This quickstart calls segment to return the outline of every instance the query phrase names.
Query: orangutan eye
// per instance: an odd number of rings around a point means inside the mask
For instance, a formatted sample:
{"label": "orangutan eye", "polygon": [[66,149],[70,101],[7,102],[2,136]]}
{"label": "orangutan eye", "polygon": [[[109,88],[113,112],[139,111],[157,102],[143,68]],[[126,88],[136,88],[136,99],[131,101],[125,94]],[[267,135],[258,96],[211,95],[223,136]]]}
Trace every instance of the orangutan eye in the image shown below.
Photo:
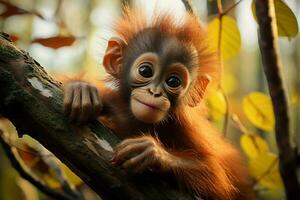
{"label": "orangutan eye", "polygon": [[166,84],[170,87],[175,88],[179,87],[182,83],[181,79],[176,75],[173,75],[169,76],[166,80]]}
{"label": "orangutan eye", "polygon": [[147,63],[142,63],[139,67],[138,71],[140,75],[146,78],[149,78],[153,76],[152,64],[150,63],[145,62]]}

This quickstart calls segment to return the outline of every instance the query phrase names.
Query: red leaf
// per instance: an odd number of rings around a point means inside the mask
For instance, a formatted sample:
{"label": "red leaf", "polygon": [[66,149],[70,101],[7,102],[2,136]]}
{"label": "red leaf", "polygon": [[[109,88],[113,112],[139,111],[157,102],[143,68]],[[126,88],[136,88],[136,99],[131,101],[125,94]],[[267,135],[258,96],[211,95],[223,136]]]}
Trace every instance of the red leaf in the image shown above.
{"label": "red leaf", "polygon": [[22,146],[22,149],[18,149],[19,154],[22,159],[26,165],[35,170],[35,172],[38,172],[44,174],[49,172],[49,167],[45,161],[43,155],[37,150],[28,145],[29,144],[24,143]]}
{"label": "red leaf", "polygon": [[10,37],[11,41],[15,43],[16,42],[19,40],[19,37],[15,35],[10,35]]}
{"label": "red leaf", "polygon": [[8,2],[1,0],[0,0],[0,4],[4,5],[5,7],[5,8],[4,12],[0,13],[0,17],[5,17],[5,18],[15,15],[29,14],[33,14],[43,19],[44,19],[42,15],[36,12],[32,11],[28,11],[12,4]]}
{"label": "red leaf", "polygon": [[26,144],[22,144],[22,148],[18,149],[19,154],[22,159],[26,164],[31,165],[38,157],[38,151],[37,151]]}
{"label": "red leaf", "polygon": [[70,46],[75,42],[76,38],[75,38],[71,36],[54,36],[56,37],[44,38],[38,38],[32,41],[32,43],[38,43],[43,45],[44,46],[49,47],[55,49],[57,49],[61,47]]}

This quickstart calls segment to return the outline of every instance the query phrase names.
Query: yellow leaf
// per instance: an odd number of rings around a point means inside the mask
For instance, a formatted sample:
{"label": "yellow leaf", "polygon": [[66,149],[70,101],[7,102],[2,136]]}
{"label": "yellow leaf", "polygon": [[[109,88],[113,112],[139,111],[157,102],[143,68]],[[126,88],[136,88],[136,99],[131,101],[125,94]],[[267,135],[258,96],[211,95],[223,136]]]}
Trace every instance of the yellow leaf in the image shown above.
{"label": "yellow leaf", "polygon": [[40,175],[42,176],[42,180],[45,182],[48,187],[53,188],[60,188],[61,186],[61,184],[58,179],[51,174],[47,173]]}
{"label": "yellow leaf", "polygon": [[[241,40],[240,33],[235,20],[231,17],[227,16],[223,16],[222,18],[221,41],[221,47],[220,49],[224,60],[226,60],[235,56],[236,56],[240,49],[241,45]],[[220,21],[218,17],[216,17],[209,23],[208,28],[208,34],[210,42],[210,46],[213,51],[217,51],[218,50],[219,42],[219,27]]]}
{"label": "yellow leaf", "polygon": [[261,154],[255,158],[250,160],[249,164],[250,170],[250,174],[256,178],[261,185],[267,188],[275,190],[278,189],[282,189],[283,187],[282,181],[279,173],[278,160],[278,156],[272,153],[268,152],[267,153]]}
{"label": "yellow leaf", "polygon": [[233,94],[236,90],[238,86],[238,82],[236,76],[231,72],[233,71],[228,72],[230,71],[224,71],[224,72],[221,82],[222,80],[222,85],[224,90],[226,94]]}
{"label": "yellow leaf", "polygon": [[298,32],[298,25],[296,17],[291,9],[281,0],[275,0],[275,12],[277,21],[278,31],[278,35],[281,36],[285,36],[289,38],[296,36]]}
{"label": "yellow leaf", "polygon": [[259,136],[255,134],[243,134],[241,137],[240,143],[243,150],[249,158],[253,159],[259,155],[265,153],[269,151],[269,149],[268,145],[265,140],[264,140]]}
{"label": "yellow leaf", "polygon": [[1,129],[3,133],[3,137],[4,139],[6,138],[10,140],[7,142],[11,141],[15,141],[18,137],[18,135],[16,129],[12,123],[6,118],[2,117],[0,117],[0,131]]}
{"label": "yellow leaf", "polygon": [[83,181],[75,174],[65,165],[62,162],[61,164],[62,169],[64,173],[64,174],[66,177],[69,183],[70,183],[75,186],[77,186],[83,183]]}
{"label": "yellow leaf", "polygon": [[263,93],[259,92],[253,92],[246,96],[243,100],[243,109],[247,117],[253,125],[266,131],[270,131],[274,129],[275,120],[274,116],[272,103],[269,97]]}
{"label": "yellow leaf", "polygon": [[221,120],[226,112],[226,102],[224,96],[220,91],[215,91],[217,92],[213,92],[209,97],[207,102],[208,104],[210,115],[211,115],[213,119],[217,120]]}
{"label": "yellow leaf", "polygon": [[[291,38],[296,36],[298,33],[298,25],[296,17],[292,10],[289,8],[290,7],[283,2],[285,1],[279,0],[274,0],[275,12],[277,22],[278,34],[279,36]],[[252,1],[252,12],[255,19],[256,20],[257,20],[256,15],[255,1]]]}

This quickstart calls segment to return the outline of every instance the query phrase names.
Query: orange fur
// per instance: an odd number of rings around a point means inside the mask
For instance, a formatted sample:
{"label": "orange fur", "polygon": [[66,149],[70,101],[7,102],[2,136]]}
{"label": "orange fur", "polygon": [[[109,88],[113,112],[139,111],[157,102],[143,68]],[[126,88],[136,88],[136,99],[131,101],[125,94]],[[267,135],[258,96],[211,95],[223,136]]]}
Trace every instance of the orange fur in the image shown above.
{"label": "orange fur", "polygon": [[[198,58],[197,76],[183,104],[181,104],[175,115],[180,128],[168,127],[162,131],[176,131],[183,134],[176,138],[177,142],[184,141],[188,141],[168,149],[174,154],[182,159],[195,161],[198,164],[182,164],[172,170],[183,187],[187,188],[205,199],[224,200],[242,199],[246,200],[251,198],[247,177],[247,171],[243,164],[243,160],[237,151],[223,138],[215,130],[206,118],[204,112],[203,105],[196,107],[204,97],[207,82],[206,84],[200,76],[207,75],[211,78],[211,82],[215,84],[219,82],[219,75],[220,69],[214,52],[209,51],[205,27],[201,25],[196,17],[190,14],[186,14],[185,21],[180,24],[175,23],[170,14],[155,14],[151,23],[147,23],[146,16],[141,11],[133,10],[125,7],[122,18],[116,23],[115,30],[119,37],[127,43],[140,32],[147,28],[155,28],[162,31],[171,37],[175,37],[196,50]],[[130,130],[129,126],[130,120],[117,117],[110,120],[109,125],[116,133],[126,132],[126,129]],[[172,144],[170,136],[160,137],[163,144],[170,147]],[[120,106],[123,106],[121,102],[116,104],[114,113],[122,113]],[[122,135],[122,137],[129,137],[133,136],[129,132],[127,136]],[[116,99],[118,95],[118,91],[114,91]],[[109,101],[113,103],[112,96],[110,95]],[[183,151],[178,151],[183,147],[187,149]],[[158,132],[158,136],[165,133]],[[193,108],[188,106],[192,104]]]}
{"label": "orange fur", "polygon": [[196,16],[189,13],[186,13],[183,23],[177,23],[174,19],[171,14],[165,13],[154,13],[153,19],[148,24],[146,18],[145,13],[140,10],[133,10],[128,7],[124,7],[123,12],[123,17],[118,20],[115,26],[115,30],[119,37],[123,39],[126,44],[136,35],[143,30],[147,28],[155,28],[165,33],[171,37],[175,37],[187,45],[189,45],[196,50],[198,58],[198,65],[197,72],[198,76],[195,80],[195,84],[191,88],[193,89],[189,93],[186,98],[186,102],[191,105],[195,105],[199,103],[198,100],[203,98],[204,94],[202,84],[201,75],[207,75],[212,79],[210,84],[215,86],[219,81],[220,71],[216,53],[210,50],[209,45],[207,39],[207,31],[205,27],[200,23]]}
{"label": "orange fur", "polygon": [[186,187],[190,188],[198,194],[205,196],[209,194],[211,199],[217,199],[228,200],[237,199],[242,200],[253,199],[248,178],[247,170],[243,159],[235,148],[220,135],[206,118],[205,115],[205,107],[201,105],[196,108],[192,108],[185,106],[177,111],[177,119],[185,130],[185,135],[192,143],[191,145],[196,153],[190,154],[187,156],[198,161],[198,165],[194,168],[176,169],[175,170],[182,183],[186,184]]}
{"label": "orange fur", "polygon": [[171,37],[175,37],[196,50],[198,58],[197,76],[184,102],[180,107],[176,113],[176,121],[181,124],[183,134],[179,140],[185,137],[193,144],[186,145],[192,148],[180,153],[176,148],[170,150],[175,154],[183,158],[192,159],[198,163],[197,165],[182,166],[174,169],[173,170],[179,180],[183,185],[201,196],[211,198],[215,200],[250,199],[250,196],[247,177],[247,171],[243,164],[243,161],[238,152],[218,134],[208,121],[203,113],[203,105],[197,108],[192,108],[186,104],[196,106],[204,98],[205,90],[205,84],[200,76],[207,75],[210,77],[213,84],[218,84],[220,69],[216,54],[209,49],[205,27],[200,23],[196,16],[187,13],[183,23],[179,24],[175,22],[170,14],[155,14],[151,22],[147,23],[146,17],[142,11],[132,10],[125,6],[122,18],[116,24],[115,32],[127,43],[137,34],[146,28],[152,27],[162,31]]}
{"label": "orange fur", "polygon": [[[197,76],[189,91],[183,104],[180,104],[172,119],[173,121],[166,125],[162,124],[158,134],[158,138],[168,151],[182,160],[185,161],[173,168],[173,172],[182,186],[186,188],[205,199],[224,200],[246,200],[251,198],[247,180],[247,172],[244,166],[243,161],[235,148],[220,135],[212,126],[206,118],[205,109],[200,101],[204,98],[207,83],[200,77],[204,75],[210,75],[212,83],[218,83],[220,70],[215,53],[209,51],[205,27],[199,23],[196,17],[187,13],[184,22],[180,24],[175,23],[170,14],[155,14],[151,23],[147,23],[146,17],[141,11],[131,10],[125,6],[123,16],[115,25],[115,30],[119,37],[127,43],[141,31],[149,27],[153,27],[162,31],[171,37],[175,37],[197,51],[198,61]],[[133,130],[130,119],[126,118],[126,106],[129,106],[120,98],[120,92],[117,87],[115,90],[108,89],[103,84],[99,89],[103,102],[111,105],[112,115],[108,116],[103,116],[100,120],[114,131],[118,135],[123,138],[131,137],[139,130]],[[114,77],[109,80],[114,82]],[[157,133],[149,133],[153,135]],[[126,52],[126,45],[124,49]]]}

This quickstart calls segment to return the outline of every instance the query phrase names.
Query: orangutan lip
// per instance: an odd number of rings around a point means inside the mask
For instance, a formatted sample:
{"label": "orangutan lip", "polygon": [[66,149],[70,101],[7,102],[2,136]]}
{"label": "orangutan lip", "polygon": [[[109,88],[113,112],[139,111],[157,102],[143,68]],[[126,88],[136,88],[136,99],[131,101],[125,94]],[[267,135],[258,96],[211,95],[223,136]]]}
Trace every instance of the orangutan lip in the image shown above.
{"label": "orangutan lip", "polygon": [[149,107],[153,109],[160,110],[162,110],[160,108],[152,104],[145,103],[136,98],[133,98],[140,103]]}

